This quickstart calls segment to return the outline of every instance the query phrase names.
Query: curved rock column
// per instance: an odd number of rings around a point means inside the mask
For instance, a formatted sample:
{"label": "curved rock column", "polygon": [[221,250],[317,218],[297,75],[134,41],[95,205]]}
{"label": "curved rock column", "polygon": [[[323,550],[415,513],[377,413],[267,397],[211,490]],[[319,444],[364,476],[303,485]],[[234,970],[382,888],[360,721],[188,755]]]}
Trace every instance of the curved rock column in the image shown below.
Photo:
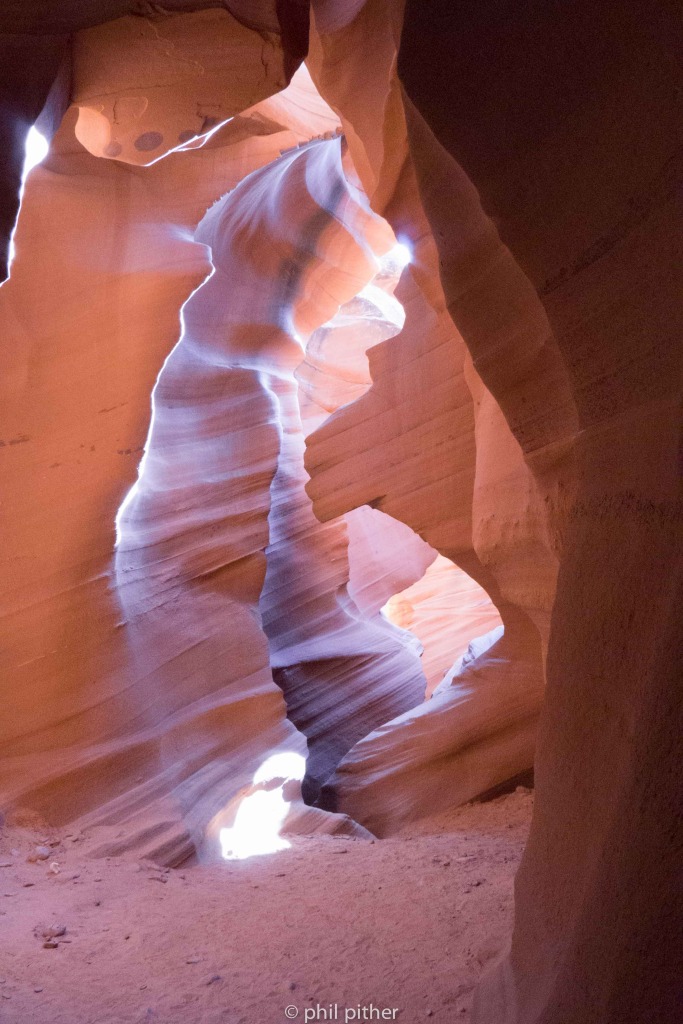
{"label": "curved rock column", "polygon": [[[269,673],[267,642],[257,622],[256,604],[263,576],[263,556],[256,553],[220,574],[201,530],[201,514],[159,502],[160,517],[143,540],[135,529],[123,529],[116,568],[113,564],[117,510],[134,483],[149,427],[151,392],[165,359],[178,337],[180,308],[212,270],[207,245],[193,240],[194,228],[208,207],[250,172],[336,123],[306,86],[305,75],[296,83],[294,103],[284,93],[236,117],[201,148],[177,154],[142,170],[90,155],[74,138],[75,109],[65,119],[46,161],[30,175],[16,239],[17,257],[11,278],[0,291],[0,312],[4,331],[0,447],[7,489],[2,509],[2,595],[3,703],[0,784],[3,810],[30,810],[51,823],[97,823],[110,850],[134,844],[140,852],[174,863],[191,853],[207,821],[278,744],[303,751],[303,740],[286,721],[284,702]],[[245,629],[243,701],[226,684],[240,674],[228,620],[217,626],[218,608],[233,595],[233,614]],[[262,473],[262,536],[236,525],[234,551],[267,545],[268,488],[273,465]],[[178,453],[178,479],[196,468],[181,444]]]}
{"label": "curved rock column", "polygon": [[[283,689],[290,718],[310,741],[304,792],[306,799],[314,802],[322,786],[352,745],[379,725],[422,702],[426,683],[415,642],[354,596],[359,581],[382,592],[382,604],[392,592],[397,551],[387,552],[386,563],[360,566],[359,534],[341,518],[321,524],[314,516],[311,502],[305,491],[304,450],[305,434],[336,404],[349,387],[347,372],[366,362],[363,349],[376,334],[387,337],[399,329],[369,297],[380,301],[371,285],[343,305],[333,318],[317,330],[300,337],[306,351],[294,375],[283,362],[276,386],[282,432],[278,470],[271,489],[270,538],[266,553],[268,565],[260,606],[269,640],[274,679]],[[400,537],[402,566],[411,582],[423,572],[423,543],[406,529]],[[321,231],[315,246],[341,273],[348,272],[348,262],[336,263],[338,225],[332,220]],[[369,544],[383,543],[384,535],[400,525],[383,516],[371,521]],[[368,222],[384,248],[392,239],[390,230],[368,211]],[[341,167],[325,172],[330,185],[340,179]],[[272,225],[273,242],[282,228]],[[394,315],[401,316],[400,306],[395,303]],[[414,564],[408,567],[415,548]]]}
{"label": "curved rock column", "polygon": [[[320,91],[341,118],[356,168],[374,208],[389,220],[399,240],[412,247],[412,260],[395,291],[407,314],[402,332],[368,352],[373,383],[368,393],[335,413],[308,438],[306,462],[311,478],[308,490],[319,518],[326,520],[366,504],[401,520],[484,587],[499,611],[507,631],[482,664],[452,689],[450,714],[446,698],[386,725],[351,751],[328,788],[351,813],[385,831],[441,800],[443,806],[467,799],[531,767],[544,679],[543,657],[554,593],[557,553],[544,501],[498,406],[470,364],[467,349],[449,314],[439,279],[439,255],[417,186],[414,155],[409,152],[405,102],[395,71],[401,19],[395,6],[379,0],[361,6],[317,4],[308,66]],[[474,773],[463,765],[479,743],[481,772]],[[441,738],[432,751],[428,735],[431,728]],[[438,768],[440,783],[430,787],[430,772]]]}

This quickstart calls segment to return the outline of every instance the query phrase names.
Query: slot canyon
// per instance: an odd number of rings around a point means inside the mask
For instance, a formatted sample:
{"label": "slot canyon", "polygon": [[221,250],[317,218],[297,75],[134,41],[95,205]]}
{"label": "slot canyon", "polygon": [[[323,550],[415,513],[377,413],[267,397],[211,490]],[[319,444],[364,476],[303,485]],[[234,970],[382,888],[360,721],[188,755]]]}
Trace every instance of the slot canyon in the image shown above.
{"label": "slot canyon", "polygon": [[476,1024],[679,1024],[683,1019],[683,433],[683,10],[670,0],[160,0],[5,0],[0,11],[0,970],[0,1024],[225,1024],[381,1020]]}

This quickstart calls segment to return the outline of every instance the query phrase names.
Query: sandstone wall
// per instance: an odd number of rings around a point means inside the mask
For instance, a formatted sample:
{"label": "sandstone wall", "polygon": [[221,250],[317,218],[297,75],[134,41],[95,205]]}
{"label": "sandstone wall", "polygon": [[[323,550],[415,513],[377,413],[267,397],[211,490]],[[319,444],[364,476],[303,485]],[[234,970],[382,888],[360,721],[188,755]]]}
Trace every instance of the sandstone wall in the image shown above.
{"label": "sandstone wall", "polygon": [[[1,230],[7,239],[17,208],[26,127],[42,112],[47,127],[58,124],[70,93],[82,107],[66,114],[47,161],[28,179],[11,278],[2,286],[3,654],[2,792],[5,807],[29,807],[56,823],[76,818],[103,827],[103,850],[128,843],[173,863],[201,845],[258,781],[263,759],[274,750],[297,754],[311,741],[310,793],[384,833],[440,803],[466,800],[532,764],[538,730],[535,821],[517,884],[517,915],[510,955],[480,988],[474,1020],[499,1024],[671,1024],[675,1019],[680,903],[667,900],[680,881],[676,824],[680,746],[681,100],[681,16],[668,0],[524,4],[316,0],[307,65],[325,105],[301,80],[275,98],[306,51],[307,6],[243,1],[170,16],[113,0],[107,5],[9,5],[3,15]],[[424,683],[410,642],[378,621],[378,608],[423,573],[436,550],[486,590],[506,629],[463,661],[431,702],[410,709]],[[368,284],[391,241],[382,217],[413,254],[394,291],[406,314],[401,330],[335,359],[330,318]],[[374,516],[381,512],[404,525],[384,527],[385,569],[370,571]],[[141,96],[135,82],[137,45],[151,68]],[[305,827],[351,827],[311,811]],[[168,76],[158,103],[148,101],[158,75]],[[107,96],[107,78],[120,73],[114,100]],[[206,208],[243,181],[202,223]],[[307,496],[300,461],[306,437]],[[230,50],[234,74],[220,60]]]}
{"label": "sandstone wall", "polygon": [[[425,808],[468,799],[532,765],[536,725],[543,689],[543,657],[554,593],[558,554],[544,501],[496,402],[472,366],[462,338],[449,314],[439,278],[439,255],[417,183],[418,155],[409,148],[410,103],[403,98],[395,71],[400,27],[397,10],[377,0],[344,18],[324,5],[314,8],[314,27],[308,64],[319,91],[340,116],[358,173],[374,208],[389,220],[398,238],[409,245],[413,254],[395,292],[406,312],[402,333],[368,352],[373,386],[361,397],[332,415],[308,438],[306,460],[315,512],[323,521],[365,504],[401,520],[483,587],[500,613],[506,632],[489,659],[441,699],[391,722],[350,751],[325,789],[326,806],[345,808],[366,824],[388,831]],[[431,785],[429,766],[439,765],[439,785]],[[465,765],[471,757],[480,762],[481,773],[472,773]],[[442,737],[431,749],[428,733]]]}
{"label": "sandstone wall", "polygon": [[[680,752],[680,616],[676,610],[681,578],[680,544],[681,238],[676,182],[680,182],[680,18],[668,3],[546,4],[509,13],[495,4],[433,5],[426,23],[420,5],[407,2],[398,70],[415,109],[410,135],[425,203],[441,255],[441,276],[450,311],[467,342],[475,368],[500,405],[550,511],[550,529],[558,535],[561,564],[548,648],[548,686],[536,760],[536,802],[531,837],[516,886],[516,924],[510,958],[481,989],[474,1020],[554,1022],[675,1020],[680,993],[672,957],[681,925],[680,902],[668,902],[678,883],[674,812],[680,790],[673,767]],[[450,184],[450,204],[429,200],[436,181]],[[486,213],[507,249],[483,235]],[[462,263],[476,257],[480,269],[468,286]],[[463,217],[469,210],[474,228],[463,236]],[[573,465],[568,462],[567,439],[573,439]]]}

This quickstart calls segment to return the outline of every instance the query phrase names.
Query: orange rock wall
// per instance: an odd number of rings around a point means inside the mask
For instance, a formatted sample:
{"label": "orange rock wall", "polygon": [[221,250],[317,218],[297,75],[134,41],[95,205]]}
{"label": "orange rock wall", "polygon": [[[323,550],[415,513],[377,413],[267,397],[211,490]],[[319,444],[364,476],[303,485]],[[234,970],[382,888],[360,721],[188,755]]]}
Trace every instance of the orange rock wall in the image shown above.
{"label": "orange rock wall", "polygon": [[[523,450],[558,540],[561,561],[548,645],[548,684],[536,762],[536,802],[531,836],[516,886],[516,923],[510,957],[482,987],[474,1015],[476,1022],[675,1021],[680,991],[673,959],[682,918],[677,886],[674,810],[681,792],[673,766],[680,754],[680,555],[681,235],[680,202],[680,17],[668,3],[548,4],[508,13],[495,4],[433,5],[426,25],[421,5],[407,2],[398,71],[415,109],[410,135],[428,215],[439,247],[444,293],[479,374],[492,393]],[[478,202],[494,223],[507,251],[483,237]],[[459,272],[469,255],[480,266],[468,289]],[[434,184],[449,188],[450,203],[438,203]],[[463,237],[463,215],[470,210],[474,231]]]}
{"label": "orange rock wall", "polygon": [[[306,49],[306,6],[236,1],[223,10],[176,14],[131,18],[128,4],[65,6],[58,16],[39,3],[0,23],[7,55],[0,227],[7,237],[17,205],[24,129],[40,112],[57,121],[64,105],[64,53],[74,54],[71,92],[84,112],[67,114],[47,160],[28,180],[10,281],[2,286],[3,654],[2,792],[5,806],[30,806],[55,822],[77,818],[124,831],[122,840],[173,862],[200,845],[209,821],[249,786],[268,751],[306,749],[269,670],[274,663],[292,716],[317,749],[324,802],[385,834],[435,804],[466,800],[532,764],[537,738],[535,819],[516,889],[516,923],[509,956],[480,987],[473,1019],[479,1024],[672,1024],[677,1017],[675,941],[681,926],[675,812],[679,800],[681,529],[681,20],[668,0],[528,5],[374,0],[314,1],[307,67],[326,106],[301,83],[275,98]],[[431,558],[424,542],[485,588],[506,632],[466,659],[430,702],[406,710],[422,677],[408,639],[381,627],[377,608],[422,575]],[[354,343],[353,358],[336,360],[318,332],[374,275],[388,236],[368,205],[413,252],[394,293],[406,313],[402,329],[371,347]],[[238,207],[239,191],[214,210],[194,237],[206,209],[248,175],[303,142],[309,148],[280,159],[300,173]],[[114,52],[136,29],[152,70],[168,73],[163,103],[138,95],[135,62]],[[224,215],[235,218],[226,238],[247,263],[209,279],[214,228]],[[121,540],[114,560],[114,518],[135,477],[150,423],[149,395],[172,349],[157,389],[147,464],[120,522]],[[387,568],[371,572],[373,525],[366,506],[403,524],[383,533]],[[309,271],[281,259],[302,243],[307,212],[314,218]],[[310,629],[309,597],[325,606],[326,641]],[[121,73],[119,107],[106,96],[108,66]],[[285,241],[258,249],[267,222],[278,222]],[[327,200],[323,181],[337,180],[342,212]],[[236,431],[224,449],[216,442],[228,414]],[[177,347],[179,309],[188,301],[185,340]],[[36,74],[21,70],[35,34]],[[315,171],[321,153],[336,154],[335,170]],[[303,496],[303,437],[313,513]],[[396,688],[385,687],[385,665],[397,659]],[[236,65],[230,75],[216,52],[218,40]],[[256,320],[229,316],[253,304]],[[370,717],[364,693],[380,695]]]}

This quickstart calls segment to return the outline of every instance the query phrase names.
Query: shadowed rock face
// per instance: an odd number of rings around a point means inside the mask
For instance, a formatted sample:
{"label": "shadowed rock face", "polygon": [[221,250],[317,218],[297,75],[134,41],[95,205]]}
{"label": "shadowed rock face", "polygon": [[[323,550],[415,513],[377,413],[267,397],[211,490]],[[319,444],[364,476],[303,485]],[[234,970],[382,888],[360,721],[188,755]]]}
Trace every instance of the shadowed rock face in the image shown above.
{"label": "shadowed rock face", "polygon": [[[480,795],[535,763],[537,793],[531,837],[517,881],[516,923],[509,956],[481,986],[473,1015],[478,1024],[674,1024],[678,996],[673,941],[682,928],[675,812],[679,799],[681,636],[681,107],[680,14],[665,1],[526,5],[376,0],[312,3],[294,3],[112,3],[8,4],[2,13],[0,230],[9,239],[17,209],[26,128],[37,120],[53,138],[50,155],[27,179],[10,280],[0,289],[3,717],[0,727],[2,807],[100,827],[102,852],[132,847],[172,864],[197,851],[209,859],[272,753],[309,754],[306,795],[383,835],[423,813]],[[421,578],[437,555],[488,595],[480,632],[505,628],[473,644],[426,703],[416,641],[381,618],[380,607]],[[291,779],[289,828],[351,829],[350,820],[302,805]],[[411,249],[411,263],[389,287],[380,263],[397,239]],[[429,575],[414,589],[416,621],[428,611]]]}
{"label": "shadowed rock face", "polygon": [[[666,905],[681,867],[673,814],[681,791],[671,767],[680,743],[680,616],[675,610],[681,583],[680,400],[681,378],[680,188],[680,19],[666,3],[545,5],[514,13],[497,5],[431,5],[428,28],[418,4],[407,3],[398,70],[416,111],[412,127],[414,143],[430,134],[429,150],[414,148],[426,206],[441,255],[441,276],[452,317],[463,333],[477,369],[499,403],[540,486],[553,475],[566,488],[568,471],[556,457],[571,430],[564,396],[570,391],[577,417],[574,500],[562,515],[562,557],[548,650],[548,687],[536,762],[536,802],[531,838],[517,882],[517,910],[511,957],[482,989],[474,1017],[479,1021],[674,1021],[680,990],[671,957],[681,925],[680,903]],[[467,188],[468,175],[518,269],[493,262],[485,280],[490,311],[485,315],[456,274],[462,255],[445,208],[427,198],[436,178]],[[537,295],[555,340],[535,349],[525,337]],[[514,288],[517,329],[499,334],[513,311],[496,303]],[[446,40],[456,30],[461,58],[444,65]]]}

